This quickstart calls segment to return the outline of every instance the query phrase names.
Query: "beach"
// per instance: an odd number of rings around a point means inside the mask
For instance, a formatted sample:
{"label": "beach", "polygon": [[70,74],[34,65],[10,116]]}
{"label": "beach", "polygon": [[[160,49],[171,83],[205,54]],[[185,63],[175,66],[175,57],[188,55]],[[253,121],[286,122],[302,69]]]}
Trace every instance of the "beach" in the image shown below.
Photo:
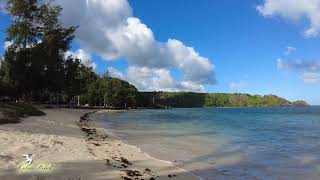
{"label": "beach", "polygon": [[[186,180],[199,178],[182,169],[174,166],[170,163],[156,159],[141,151],[137,148],[124,143],[111,137],[104,128],[97,127],[95,123],[90,117],[95,115],[92,110],[55,108],[53,109],[40,109],[47,114],[43,116],[25,118],[21,123],[0,125],[0,180],[27,180],[31,179],[74,180],[115,179],[181,179]],[[20,165],[27,159],[21,155],[31,154],[32,160],[31,165],[45,164],[51,167],[42,172],[34,171],[19,171]],[[112,113],[116,110],[101,110],[104,112]]]}

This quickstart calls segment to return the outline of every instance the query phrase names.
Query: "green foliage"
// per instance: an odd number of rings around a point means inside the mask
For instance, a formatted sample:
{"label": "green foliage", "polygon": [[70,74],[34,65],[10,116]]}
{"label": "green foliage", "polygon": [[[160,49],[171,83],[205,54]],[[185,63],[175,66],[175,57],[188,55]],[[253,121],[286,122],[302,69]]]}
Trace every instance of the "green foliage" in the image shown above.
{"label": "green foliage", "polygon": [[[272,95],[267,95],[263,96],[246,94],[242,94],[236,93],[237,94],[217,93],[204,93],[182,92],[155,92],[151,93],[145,92],[143,94],[146,99],[148,99],[148,106],[174,107],[272,107],[287,106],[291,106],[299,103],[293,103],[283,98]],[[308,104],[302,101],[302,102],[298,104],[302,104],[306,105]]]}
{"label": "green foliage", "polygon": [[301,101],[296,101],[292,102],[292,105],[295,106],[303,106],[301,107],[306,106],[310,106],[304,101],[299,100]]}
{"label": "green foliage", "polygon": [[125,81],[116,78],[106,77],[100,77],[91,85],[88,92],[89,96],[90,101],[91,99],[91,104],[96,105],[101,105],[114,107],[118,108],[127,107],[134,107],[138,105],[139,103],[139,93],[137,89],[132,85]]}
{"label": "green foliage", "polygon": [[241,94],[238,93],[234,94],[208,94],[206,100],[205,106],[210,107],[227,107],[225,106],[232,107],[266,107],[285,106],[289,106],[290,102],[282,98],[272,95],[267,95],[263,96],[255,95],[253,96],[249,94]]}
{"label": "green foliage", "polygon": [[82,64],[79,59],[73,59],[69,58],[65,63],[65,87],[64,91],[67,97],[66,101],[74,100],[74,97],[83,94],[87,94],[92,85],[92,83],[96,81],[98,77],[93,71],[93,69]]}
{"label": "green foliage", "polygon": [[7,9],[12,17],[12,24],[7,30],[8,33],[7,40],[13,43],[5,53],[5,57],[0,69],[0,93],[3,95],[13,96],[20,100],[29,101],[55,103],[67,103],[71,105],[77,104],[78,98],[82,104],[99,105],[107,105],[115,107],[137,106],[140,97],[139,93],[135,87],[124,81],[118,79],[107,77],[98,77],[95,73],[92,68],[88,67],[81,63],[81,60],[65,56],[70,44],[74,37],[75,27],[63,28],[58,19],[63,8],[50,3],[50,1],[45,2],[41,2],[37,0],[8,0]]}
{"label": "green foliage", "polygon": [[46,114],[31,105],[27,104],[11,103],[0,103],[0,124],[9,123],[16,123],[20,122],[20,118],[30,116],[41,116]]}
{"label": "green foliage", "polygon": [[3,110],[14,112],[16,112],[20,117],[27,116],[40,116],[45,115],[45,113],[39,110],[33,106],[29,104],[23,103],[0,103],[0,109]]}
{"label": "green foliage", "polygon": [[204,103],[206,95],[207,94],[202,93],[184,92],[161,92],[160,95],[160,97],[158,101],[161,104],[165,106],[176,107],[186,107],[184,108],[191,107],[202,107]]}
{"label": "green foliage", "polygon": [[65,53],[69,48],[70,43],[74,37],[75,27],[63,28],[58,19],[62,9],[58,6],[46,2],[40,3],[36,0],[9,0],[7,3],[7,9],[12,17],[12,21],[11,25],[7,30],[8,33],[7,40],[13,43],[5,53],[5,57],[0,69],[0,81],[18,97],[24,99],[29,98],[36,101],[41,100],[41,96],[48,93],[52,95],[61,95],[64,89],[64,73]]}

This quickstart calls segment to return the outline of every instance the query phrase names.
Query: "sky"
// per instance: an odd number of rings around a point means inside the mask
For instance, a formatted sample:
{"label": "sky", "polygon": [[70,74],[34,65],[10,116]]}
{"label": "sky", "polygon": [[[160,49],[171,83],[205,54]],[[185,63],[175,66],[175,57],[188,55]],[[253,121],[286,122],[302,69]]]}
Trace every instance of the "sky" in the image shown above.
{"label": "sky", "polygon": [[[320,0],[250,0],[242,1],[226,0],[222,1],[214,0],[161,0],[155,1],[139,0],[56,0],[63,8],[61,21],[65,26],[78,25],[76,37],[68,54],[82,59],[85,64],[94,67],[95,71],[101,74],[107,71],[112,76],[126,80],[135,85],[141,91],[184,91],[207,92],[246,93],[263,95],[268,94],[274,94],[292,100],[305,100],[311,104],[320,104],[320,50]],[[1,56],[10,42],[5,41],[5,30],[10,24],[10,17],[3,11],[0,15],[0,44],[4,44],[0,51]]]}

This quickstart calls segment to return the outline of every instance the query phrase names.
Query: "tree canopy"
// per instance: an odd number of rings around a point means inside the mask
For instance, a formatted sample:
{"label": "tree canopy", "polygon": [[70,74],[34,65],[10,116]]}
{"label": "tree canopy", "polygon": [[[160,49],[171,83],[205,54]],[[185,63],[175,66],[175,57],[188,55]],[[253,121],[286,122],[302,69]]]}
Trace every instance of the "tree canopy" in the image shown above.
{"label": "tree canopy", "polygon": [[4,59],[1,66],[1,80],[12,89],[19,98],[30,98],[34,100],[39,100],[44,92],[49,92],[55,94],[61,94],[64,89],[64,71],[65,55],[74,37],[75,27],[70,27],[66,28],[62,26],[58,19],[62,9],[60,6],[54,5],[49,2],[44,3],[40,3],[36,0],[8,0],[7,5],[7,9],[12,17],[12,22],[10,26],[7,30],[7,40],[13,44],[5,51]]}
{"label": "tree canopy", "polygon": [[140,93],[138,91],[134,86],[125,81],[115,78],[105,76],[100,78],[99,78],[93,83],[89,89],[89,90],[88,94],[92,104],[116,107],[136,107],[140,105],[139,102]]}
{"label": "tree canopy", "polygon": [[76,27],[63,27],[59,20],[62,9],[60,6],[54,4],[50,1],[26,0],[8,0],[7,5],[7,9],[12,18],[12,22],[10,26],[7,30],[7,40],[12,43],[5,52],[4,59],[1,63],[0,72],[0,91],[1,95],[7,95],[19,100],[37,102],[76,104],[77,100],[90,105],[107,105],[117,107],[136,106],[139,93],[135,87],[124,81],[106,76],[99,77],[92,68],[82,63],[81,60],[70,56],[68,58],[66,55],[70,48],[70,44],[74,38]]}
{"label": "tree canopy", "polygon": [[183,92],[143,92],[143,95],[146,99],[148,103],[147,106],[170,107],[223,107],[269,107],[292,106],[307,106],[308,104],[303,101],[291,102],[283,98],[273,95],[265,95],[265,96],[245,94],[235,93],[236,94],[220,93],[205,93]]}

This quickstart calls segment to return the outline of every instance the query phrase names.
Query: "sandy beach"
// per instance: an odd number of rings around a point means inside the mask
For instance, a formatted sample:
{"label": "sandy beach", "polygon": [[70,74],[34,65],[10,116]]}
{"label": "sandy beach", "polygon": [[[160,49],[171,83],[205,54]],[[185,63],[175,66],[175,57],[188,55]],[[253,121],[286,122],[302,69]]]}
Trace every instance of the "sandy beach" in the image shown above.
{"label": "sandy beach", "polygon": [[[130,146],[110,137],[105,129],[96,126],[94,122],[89,118],[95,114],[89,114],[94,110],[66,109],[40,109],[47,114],[44,116],[25,118],[21,123],[15,124],[6,124],[0,126],[0,180],[13,180],[17,179],[26,180],[50,180],[72,180],[117,179],[178,179],[185,180],[198,178],[184,170],[173,166],[170,163],[155,159],[142,152],[140,152],[138,148]],[[18,171],[18,167],[27,159],[21,155],[32,154],[32,165],[46,164],[51,165],[49,170],[43,172],[25,171]],[[113,113],[110,109],[109,113]]]}

